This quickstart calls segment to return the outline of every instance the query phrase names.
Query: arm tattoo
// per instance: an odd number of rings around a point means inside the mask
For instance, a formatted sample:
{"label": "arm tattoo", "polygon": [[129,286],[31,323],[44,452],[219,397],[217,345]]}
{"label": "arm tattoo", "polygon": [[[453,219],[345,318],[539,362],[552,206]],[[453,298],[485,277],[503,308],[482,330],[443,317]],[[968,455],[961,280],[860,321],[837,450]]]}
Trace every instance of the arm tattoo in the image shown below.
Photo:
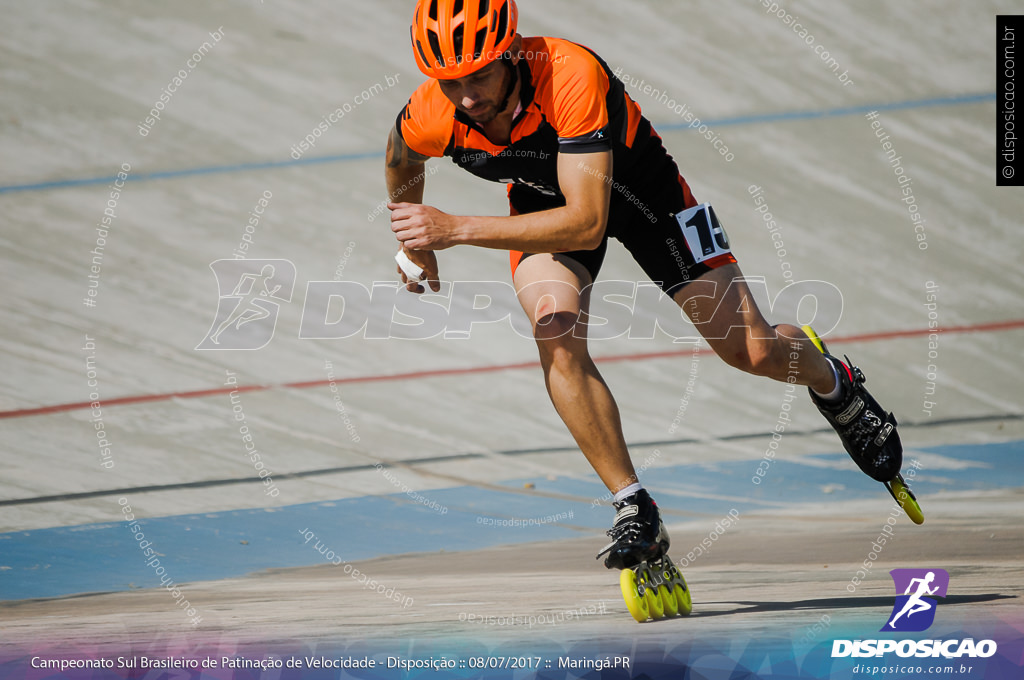
{"label": "arm tattoo", "polygon": [[421,164],[426,162],[430,158],[413,150],[407,145],[396,127],[393,127],[388,139],[386,155],[387,163],[387,167],[392,168],[414,164]]}

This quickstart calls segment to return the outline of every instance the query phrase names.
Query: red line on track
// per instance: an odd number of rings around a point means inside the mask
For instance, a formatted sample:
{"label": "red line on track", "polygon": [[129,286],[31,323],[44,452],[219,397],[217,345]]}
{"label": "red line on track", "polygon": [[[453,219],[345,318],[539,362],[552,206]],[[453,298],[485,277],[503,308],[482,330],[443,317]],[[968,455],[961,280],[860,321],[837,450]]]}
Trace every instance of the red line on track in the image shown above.
{"label": "red line on track", "polygon": [[[944,334],[1003,331],[1024,328],[1024,319],[948,327],[937,329],[921,328],[917,329],[886,331],[827,338],[830,344],[866,342],[922,336],[932,333]],[[297,389],[330,385],[331,381],[324,379],[279,384],[238,386],[170,393],[131,396],[102,400],[102,406],[106,407],[166,400],[198,398],[226,394],[235,390],[242,392],[287,388]],[[538,360],[518,363],[430,370],[401,373],[338,378],[332,381],[336,384],[348,384],[417,379],[486,373],[540,367]],[[79,402],[0,412],[0,419],[57,413],[91,408],[91,402]],[[694,354],[691,349],[629,354],[613,355],[593,358],[596,363],[608,363],[669,358]],[[699,350],[699,354],[712,354],[710,347]]]}

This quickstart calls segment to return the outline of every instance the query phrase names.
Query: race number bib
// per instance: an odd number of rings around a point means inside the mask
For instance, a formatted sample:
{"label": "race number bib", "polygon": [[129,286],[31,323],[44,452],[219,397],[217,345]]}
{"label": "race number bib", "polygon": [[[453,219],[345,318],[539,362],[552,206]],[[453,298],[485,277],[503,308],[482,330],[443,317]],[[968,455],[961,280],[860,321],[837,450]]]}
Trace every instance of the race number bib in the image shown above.
{"label": "race number bib", "polygon": [[718,221],[713,209],[709,203],[704,203],[681,212],[675,216],[679,224],[688,247],[696,263],[700,263],[706,260],[731,252],[729,241],[726,233]]}

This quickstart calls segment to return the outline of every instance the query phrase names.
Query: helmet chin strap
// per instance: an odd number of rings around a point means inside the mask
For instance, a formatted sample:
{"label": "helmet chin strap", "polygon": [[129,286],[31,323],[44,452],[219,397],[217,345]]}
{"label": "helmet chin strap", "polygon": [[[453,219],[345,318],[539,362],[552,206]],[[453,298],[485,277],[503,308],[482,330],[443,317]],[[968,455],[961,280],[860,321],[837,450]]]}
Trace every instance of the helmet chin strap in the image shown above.
{"label": "helmet chin strap", "polygon": [[508,105],[518,80],[518,70],[511,58],[511,53],[506,51],[499,59],[504,66],[509,70],[509,82],[506,89],[504,97],[498,110],[500,114],[504,112]]}

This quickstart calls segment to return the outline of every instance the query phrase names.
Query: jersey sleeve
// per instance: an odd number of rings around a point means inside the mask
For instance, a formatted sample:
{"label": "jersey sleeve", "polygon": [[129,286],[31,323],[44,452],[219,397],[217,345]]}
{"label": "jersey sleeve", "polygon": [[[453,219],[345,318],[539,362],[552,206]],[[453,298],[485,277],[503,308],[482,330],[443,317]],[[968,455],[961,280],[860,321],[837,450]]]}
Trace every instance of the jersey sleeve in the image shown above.
{"label": "jersey sleeve", "polygon": [[584,49],[579,48],[560,57],[563,61],[553,73],[553,90],[554,118],[553,123],[559,139],[559,151],[565,153],[589,153],[610,150],[612,146],[609,130],[607,99],[610,84],[607,75],[597,61]]}
{"label": "jersey sleeve", "polygon": [[427,81],[417,89],[399,114],[396,123],[397,130],[407,145],[414,151],[423,155],[433,157],[442,157],[452,137],[454,118],[454,107],[440,91],[436,81]]}

